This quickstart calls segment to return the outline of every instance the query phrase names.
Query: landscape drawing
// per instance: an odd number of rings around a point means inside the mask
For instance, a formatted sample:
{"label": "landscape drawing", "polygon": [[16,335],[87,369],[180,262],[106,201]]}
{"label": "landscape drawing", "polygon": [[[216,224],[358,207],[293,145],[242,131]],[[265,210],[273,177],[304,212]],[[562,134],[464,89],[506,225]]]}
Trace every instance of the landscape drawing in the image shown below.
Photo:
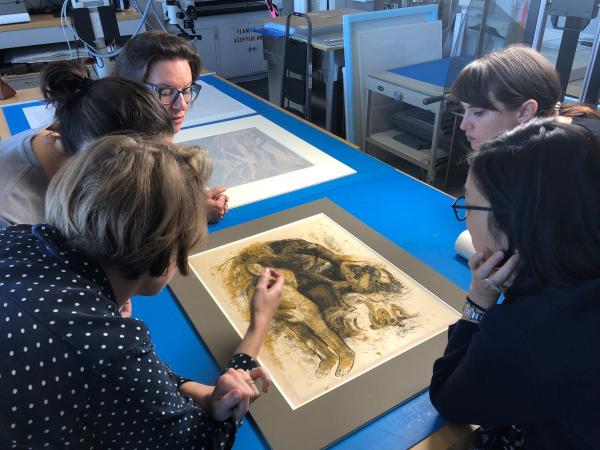
{"label": "landscape drawing", "polygon": [[199,145],[206,148],[213,161],[213,174],[208,187],[226,187],[229,200],[229,207],[233,208],[287,193],[356,173],[355,170],[311,144],[262,116],[253,115],[229,120],[181,130],[175,137],[175,142],[190,145]]}
{"label": "landscape drawing", "polygon": [[282,301],[259,359],[293,410],[442,332],[459,318],[459,314],[444,302],[375,252],[325,214],[321,213],[190,257],[191,268],[240,335],[244,334],[249,322],[249,303],[257,279],[264,267],[273,267],[282,271],[286,279]]}
{"label": "landscape drawing", "polygon": [[198,145],[206,148],[213,162],[213,174],[209,183],[210,186],[223,186],[232,187],[280,175],[305,168],[310,167],[312,164],[287,148],[255,127],[248,128],[191,140],[186,143],[190,145]]}

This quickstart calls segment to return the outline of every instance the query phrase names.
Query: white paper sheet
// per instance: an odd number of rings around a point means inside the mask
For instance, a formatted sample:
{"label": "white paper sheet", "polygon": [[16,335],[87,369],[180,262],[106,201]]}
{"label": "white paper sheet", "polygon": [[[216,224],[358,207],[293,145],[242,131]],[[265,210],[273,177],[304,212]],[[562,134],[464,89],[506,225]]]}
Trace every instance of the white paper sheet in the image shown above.
{"label": "white paper sheet", "polygon": [[[214,159],[215,171],[212,179],[237,179],[236,186],[226,186],[231,208],[272,197],[352,174],[356,171],[261,116],[258,115],[181,131],[175,138],[175,142],[205,146],[207,143],[216,147],[206,149]],[[233,177],[216,171],[235,172]],[[246,141],[242,141],[247,134],[253,137]]]}
{"label": "white paper sheet", "polygon": [[[249,115],[257,112],[222,92],[213,86],[202,81],[197,82],[203,87],[198,97],[186,114],[183,127],[189,127]],[[35,128],[50,124],[52,120],[54,112],[54,108],[50,106],[39,105],[30,107],[23,108],[23,111],[29,123],[30,128]]]}
{"label": "white paper sheet", "polygon": [[50,105],[38,105],[35,106],[23,108],[23,112],[28,122],[31,129],[44,127],[50,125],[53,119],[54,113],[54,107]]}
{"label": "white paper sheet", "polygon": [[186,114],[183,124],[184,128],[243,116],[256,113],[257,112],[219,90],[213,86],[202,81],[197,82],[203,87],[198,97]]}

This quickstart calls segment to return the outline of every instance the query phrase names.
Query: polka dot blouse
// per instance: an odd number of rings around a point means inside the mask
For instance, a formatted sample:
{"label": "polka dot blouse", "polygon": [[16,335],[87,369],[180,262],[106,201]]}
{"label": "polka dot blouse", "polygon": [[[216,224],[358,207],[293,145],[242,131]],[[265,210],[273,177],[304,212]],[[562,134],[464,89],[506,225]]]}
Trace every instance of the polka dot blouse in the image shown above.
{"label": "polka dot blouse", "polygon": [[[138,319],[120,317],[108,279],[100,267],[80,253],[67,247],[61,237],[49,225],[17,225],[0,232],[0,403],[0,448],[147,449],[219,449],[231,447],[235,434],[233,421],[215,422],[188,397],[179,393],[178,388],[186,379],[177,375],[156,355],[146,325]],[[249,356],[241,354],[231,358],[230,367],[253,368],[257,365]]]}

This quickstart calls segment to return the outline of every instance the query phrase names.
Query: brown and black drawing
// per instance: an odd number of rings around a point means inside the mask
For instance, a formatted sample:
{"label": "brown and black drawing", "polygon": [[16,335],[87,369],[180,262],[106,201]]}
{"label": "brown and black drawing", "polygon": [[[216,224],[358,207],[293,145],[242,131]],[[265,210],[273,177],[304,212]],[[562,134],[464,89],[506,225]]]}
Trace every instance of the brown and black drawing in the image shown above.
{"label": "brown and black drawing", "polygon": [[[343,339],[361,333],[357,318],[354,314],[357,310],[355,303],[367,305],[370,328],[375,329],[387,326],[403,326],[406,319],[412,317],[397,302],[405,291],[402,283],[383,267],[345,255],[338,254],[317,243],[301,239],[285,239],[252,245],[221,266],[220,270],[224,273],[226,282],[232,295],[243,295],[249,299],[252,295],[258,276],[264,267],[275,267],[283,272],[286,280],[281,304],[275,319],[275,328],[287,330],[320,358],[320,362],[314,374],[318,377],[326,376],[336,364],[335,375],[339,377],[349,374],[354,363],[355,353]],[[356,294],[352,303],[347,300],[348,294]]]}
{"label": "brown and black drawing", "polygon": [[249,324],[249,304],[258,275],[264,267],[273,267],[282,271],[286,279],[282,302],[273,322],[267,341],[259,357],[260,362],[270,373],[279,390],[294,409],[378,366],[437,334],[444,332],[459,317],[457,312],[323,213],[194,255],[189,265],[241,337]]}

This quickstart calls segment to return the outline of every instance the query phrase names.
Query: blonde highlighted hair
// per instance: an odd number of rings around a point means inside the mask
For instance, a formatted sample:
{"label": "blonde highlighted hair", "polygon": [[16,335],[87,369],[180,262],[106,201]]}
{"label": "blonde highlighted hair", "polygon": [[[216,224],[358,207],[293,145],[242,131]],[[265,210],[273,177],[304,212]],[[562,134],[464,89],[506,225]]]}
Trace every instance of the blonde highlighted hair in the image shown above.
{"label": "blonde highlighted hair", "polygon": [[207,232],[205,195],[206,185],[211,172],[211,164],[204,149],[171,144],[153,137],[114,135],[99,139],[84,152],[78,153],[53,177],[46,195],[46,216],[48,223],[55,227],[71,246],[84,252],[93,259],[114,266],[130,279],[135,279],[147,271],[152,276],[161,276],[174,259],[181,274],[188,275],[187,256],[192,247],[204,241]]}

